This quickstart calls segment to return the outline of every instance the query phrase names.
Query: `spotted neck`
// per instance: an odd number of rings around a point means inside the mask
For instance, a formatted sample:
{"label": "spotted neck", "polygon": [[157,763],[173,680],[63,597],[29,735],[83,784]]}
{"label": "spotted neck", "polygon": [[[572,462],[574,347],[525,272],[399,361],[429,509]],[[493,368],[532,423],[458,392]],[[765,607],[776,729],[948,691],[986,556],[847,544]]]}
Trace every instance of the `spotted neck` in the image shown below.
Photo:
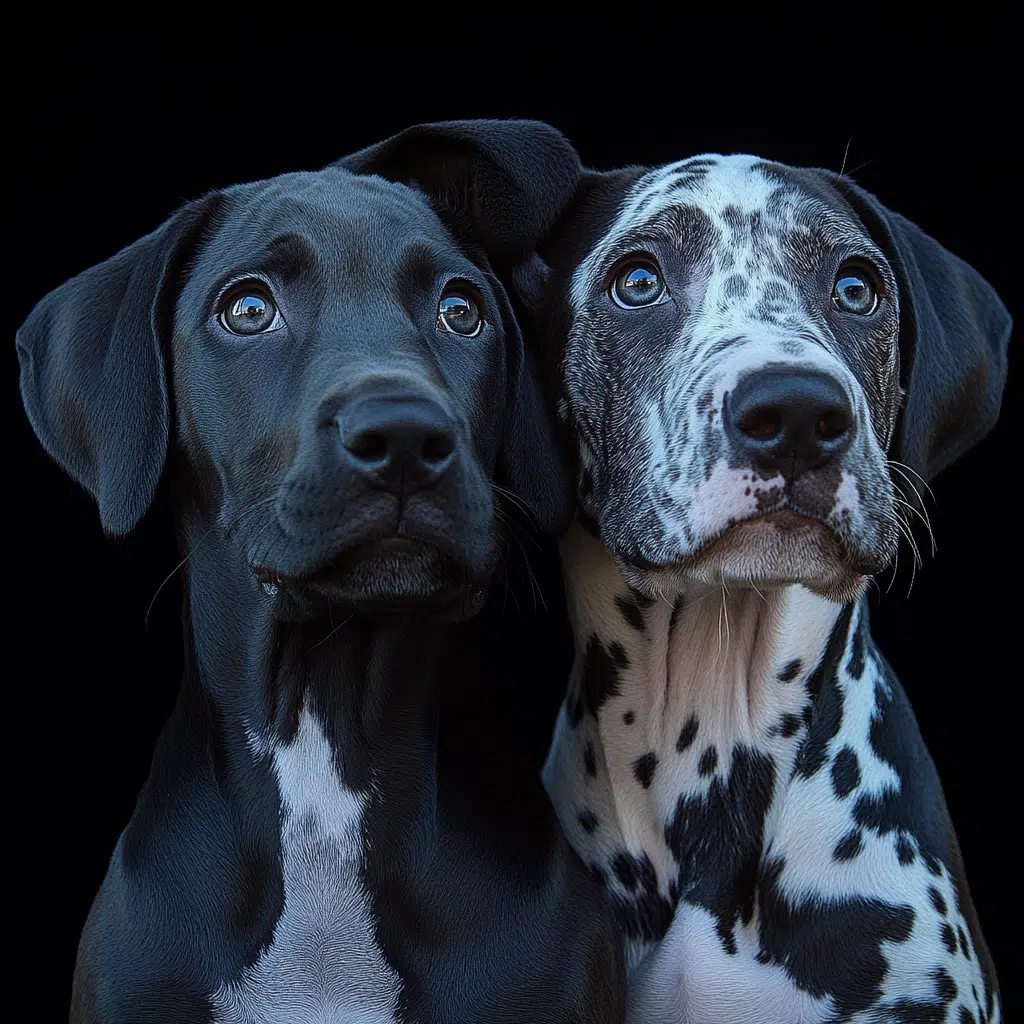
{"label": "spotted neck", "polygon": [[814,678],[834,632],[844,644],[849,628],[835,630],[844,608],[796,586],[766,592],[707,590],[685,594],[674,603],[645,597],[629,588],[603,545],[575,523],[563,544],[563,568],[577,652],[567,697],[561,711],[543,777],[569,838],[606,885],[622,912],[627,935],[640,942],[661,937],[680,896],[689,892],[688,859],[699,855],[700,829],[725,828],[735,832],[734,863],[724,865],[715,884],[736,890],[758,859],[771,823],[772,796],[790,777],[804,727],[813,714]]}

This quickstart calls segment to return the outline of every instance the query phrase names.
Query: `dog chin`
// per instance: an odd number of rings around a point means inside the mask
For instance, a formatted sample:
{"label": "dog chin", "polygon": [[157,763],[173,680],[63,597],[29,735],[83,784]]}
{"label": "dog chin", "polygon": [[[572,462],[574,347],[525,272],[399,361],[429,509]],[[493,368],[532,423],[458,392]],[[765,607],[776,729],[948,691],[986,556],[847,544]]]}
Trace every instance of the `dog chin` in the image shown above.
{"label": "dog chin", "polygon": [[276,599],[285,618],[303,618],[327,614],[327,609],[335,605],[363,614],[391,614],[405,612],[423,612],[447,621],[458,621],[478,612],[486,597],[486,584],[480,576],[434,545],[396,537],[384,539],[343,552],[326,566],[308,574],[284,577],[262,570],[258,576],[265,594]]}
{"label": "dog chin", "polygon": [[723,533],[700,547],[695,554],[654,569],[633,566],[623,567],[627,583],[645,592],[710,587],[768,590],[799,585],[830,601],[843,603],[857,599],[866,587],[871,570],[866,566],[853,564],[834,532],[824,524],[787,510],[735,523]]}

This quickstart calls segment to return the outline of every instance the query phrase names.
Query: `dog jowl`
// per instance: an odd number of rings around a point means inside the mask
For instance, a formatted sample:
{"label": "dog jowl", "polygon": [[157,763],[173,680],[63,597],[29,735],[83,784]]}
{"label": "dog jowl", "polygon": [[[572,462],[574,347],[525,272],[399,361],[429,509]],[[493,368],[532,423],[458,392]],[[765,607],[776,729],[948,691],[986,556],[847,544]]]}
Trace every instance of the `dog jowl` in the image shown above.
{"label": "dog jowl", "polygon": [[914,491],[978,441],[996,420],[1005,378],[1011,319],[979,274],[846,178],[743,156],[709,155],[658,168],[583,173],[575,199],[540,252],[552,270],[534,314],[556,370],[559,412],[577,445],[579,520],[563,541],[563,563],[577,655],[543,775],[565,829],[616,905],[631,964],[628,1020],[645,1024],[699,1024],[999,1020],[998,991],[938,778],[903,690],[869,635],[865,583],[893,562]]}

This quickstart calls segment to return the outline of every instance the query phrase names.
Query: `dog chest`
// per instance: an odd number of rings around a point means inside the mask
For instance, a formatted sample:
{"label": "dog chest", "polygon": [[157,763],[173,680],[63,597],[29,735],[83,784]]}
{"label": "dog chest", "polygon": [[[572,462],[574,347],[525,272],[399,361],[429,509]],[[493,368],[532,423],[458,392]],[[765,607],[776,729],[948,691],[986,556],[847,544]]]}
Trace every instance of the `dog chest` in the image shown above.
{"label": "dog chest", "polygon": [[360,874],[364,850],[361,821],[365,797],[344,787],[334,767],[331,747],[314,715],[304,709],[294,741],[285,745],[270,745],[269,753],[278,781],[281,803],[281,839],[284,905],[271,942],[259,958],[236,979],[223,983],[212,996],[215,1024],[278,1024],[283,1021],[299,1021],[305,1024],[399,1024],[400,979],[376,944],[370,899]]}

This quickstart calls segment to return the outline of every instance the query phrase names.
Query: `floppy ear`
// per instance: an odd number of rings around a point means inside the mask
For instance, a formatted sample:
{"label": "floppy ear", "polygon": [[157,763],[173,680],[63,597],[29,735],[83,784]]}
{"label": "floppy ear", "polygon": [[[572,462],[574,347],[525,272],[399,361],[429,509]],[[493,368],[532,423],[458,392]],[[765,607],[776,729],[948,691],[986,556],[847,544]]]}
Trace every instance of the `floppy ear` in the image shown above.
{"label": "floppy ear", "polygon": [[[467,120],[418,125],[338,161],[334,165],[356,173],[377,175],[415,187],[429,195],[435,209],[459,240],[483,251],[499,277],[528,295],[538,292],[546,266],[535,256],[538,244],[572,197],[582,170],[577,152],[559,131],[542,122],[527,120]],[[549,402],[545,400],[534,358],[523,344],[522,333],[510,313],[506,318],[514,330],[509,368],[509,390],[498,471],[501,480],[530,506],[540,526],[549,533],[560,533],[567,527],[573,506],[573,487]]]}
{"label": "floppy ear", "polygon": [[1010,315],[992,287],[974,270],[901,215],[885,209],[876,198],[846,179],[837,179],[837,187],[857,213],[894,270],[899,286],[901,383],[907,395],[893,444],[896,455],[928,481],[985,436],[997,420],[1007,372],[1007,350],[1012,327]]}
{"label": "floppy ear", "polygon": [[31,424],[48,454],[97,501],[103,530],[109,535],[124,535],[138,523],[150,505],[166,459],[169,431],[169,412],[165,352],[173,314],[173,284],[199,227],[203,202],[184,207],[157,230],[102,263],[83,272],[51,292],[37,304],[17,333],[21,394]]}

